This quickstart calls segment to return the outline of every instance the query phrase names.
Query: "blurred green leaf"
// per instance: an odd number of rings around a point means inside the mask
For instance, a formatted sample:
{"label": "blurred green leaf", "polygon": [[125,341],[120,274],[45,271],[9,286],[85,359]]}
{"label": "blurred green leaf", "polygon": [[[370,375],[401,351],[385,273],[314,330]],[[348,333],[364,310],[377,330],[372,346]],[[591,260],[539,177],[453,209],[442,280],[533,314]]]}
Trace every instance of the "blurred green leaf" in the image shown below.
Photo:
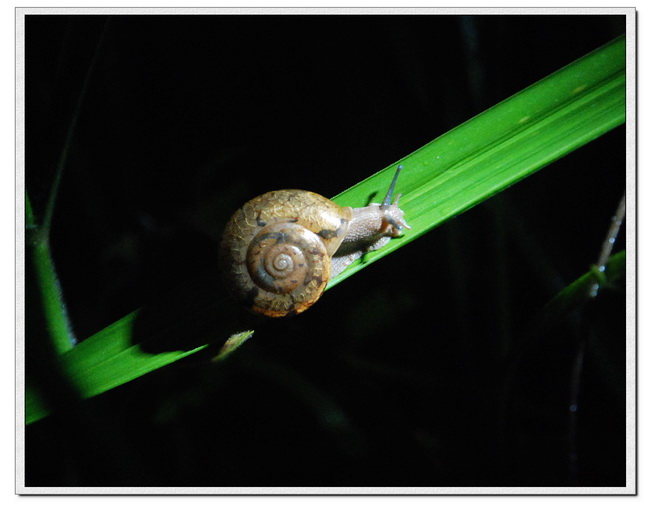
{"label": "blurred green leaf", "polygon": [[71,349],[76,342],[70,326],[59,282],[51,256],[49,241],[49,232],[47,227],[39,226],[36,221],[28,195],[25,196],[26,262],[29,266],[29,270],[33,271],[34,279],[28,281],[36,284],[40,304],[49,337],[56,352],[61,355]]}
{"label": "blurred green leaf", "polygon": [[626,252],[622,251],[615,254],[609,259],[605,271],[601,271],[595,266],[588,272],[583,275],[559,292],[552,300],[547,303],[533,322],[536,329],[542,326],[548,327],[560,322],[573,311],[596,296],[602,288],[606,288],[615,285],[625,277]]}

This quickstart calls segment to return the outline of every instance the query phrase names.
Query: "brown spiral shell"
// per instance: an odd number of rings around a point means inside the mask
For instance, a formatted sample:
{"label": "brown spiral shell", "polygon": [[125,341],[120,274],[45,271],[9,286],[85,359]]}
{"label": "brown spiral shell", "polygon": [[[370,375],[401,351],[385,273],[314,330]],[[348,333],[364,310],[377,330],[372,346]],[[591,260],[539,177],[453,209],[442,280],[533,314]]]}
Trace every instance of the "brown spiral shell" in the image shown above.
{"label": "brown spiral shell", "polygon": [[328,282],[330,273],[330,259],[343,240],[352,214],[351,208],[339,206],[317,193],[299,190],[280,190],[266,193],[251,200],[235,212],[225,228],[220,248],[220,266],[226,284],[236,300],[255,313],[271,317],[280,317],[297,314],[308,308],[320,297]]}

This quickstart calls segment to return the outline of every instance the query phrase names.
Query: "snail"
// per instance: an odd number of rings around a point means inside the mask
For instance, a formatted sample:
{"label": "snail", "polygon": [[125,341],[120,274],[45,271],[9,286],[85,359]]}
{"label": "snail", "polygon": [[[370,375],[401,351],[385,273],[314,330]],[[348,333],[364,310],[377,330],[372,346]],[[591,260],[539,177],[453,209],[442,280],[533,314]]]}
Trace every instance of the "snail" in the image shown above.
{"label": "snail", "polygon": [[391,238],[400,236],[404,228],[410,229],[398,204],[399,195],[391,202],[400,169],[400,164],[382,204],[373,203],[361,208],[342,207],[316,193],[293,189],[271,191],[252,199],[236,211],[225,227],[220,246],[219,257],[221,272],[227,287],[236,300],[255,314],[271,317],[291,316],[302,312],[318,301],[330,278],[339,274],[352,262],[367,252],[382,248]]}

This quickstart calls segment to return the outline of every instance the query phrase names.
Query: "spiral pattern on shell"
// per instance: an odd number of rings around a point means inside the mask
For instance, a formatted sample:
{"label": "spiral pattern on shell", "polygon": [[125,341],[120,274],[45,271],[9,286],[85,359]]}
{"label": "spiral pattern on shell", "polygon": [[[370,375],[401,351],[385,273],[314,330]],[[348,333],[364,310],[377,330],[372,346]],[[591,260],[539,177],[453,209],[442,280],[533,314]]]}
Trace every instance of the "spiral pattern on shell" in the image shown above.
{"label": "spiral pattern on shell", "polygon": [[324,291],[330,276],[330,258],[344,238],[351,215],[351,209],[341,207],[317,194],[299,190],[282,190],[264,194],[248,202],[233,215],[224,232],[220,250],[220,263],[224,277],[234,298],[254,312],[271,317],[281,317],[302,312],[314,303]]}
{"label": "spiral pattern on shell", "polygon": [[273,294],[273,296],[266,296],[261,292],[257,295],[258,307],[263,303],[264,311],[298,313],[309,306],[320,296],[329,278],[330,270],[330,261],[325,246],[317,235],[298,224],[290,223],[278,223],[264,228],[250,241],[247,254],[246,264],[250,277],[260,290]]}

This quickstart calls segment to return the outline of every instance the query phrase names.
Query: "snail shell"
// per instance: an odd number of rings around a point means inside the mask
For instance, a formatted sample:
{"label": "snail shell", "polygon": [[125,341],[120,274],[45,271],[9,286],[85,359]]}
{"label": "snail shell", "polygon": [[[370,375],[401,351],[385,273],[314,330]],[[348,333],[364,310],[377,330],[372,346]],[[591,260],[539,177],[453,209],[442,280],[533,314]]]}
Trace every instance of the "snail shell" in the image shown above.
{"label": "snail shell", "polygon": [[266,193],[249,201],[233,215],[225,229],[220,248],[220,264],[224,278],[235,299],[255,313],[273,317],[281,317],[300,313],[312,305],[324,291],[330,276],[330,259],[344,240],[352,215],[352,208],[341,207],[322,196],[312,192],[297,190],[280,190]]}

